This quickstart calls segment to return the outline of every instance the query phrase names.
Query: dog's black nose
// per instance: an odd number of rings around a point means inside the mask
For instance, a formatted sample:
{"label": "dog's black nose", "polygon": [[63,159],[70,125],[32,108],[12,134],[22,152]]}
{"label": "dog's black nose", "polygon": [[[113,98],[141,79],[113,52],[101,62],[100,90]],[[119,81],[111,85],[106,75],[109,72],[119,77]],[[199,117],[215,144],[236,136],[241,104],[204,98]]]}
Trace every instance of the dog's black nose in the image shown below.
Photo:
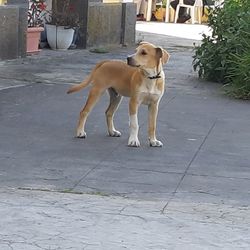
{"label": "dog's black nose", "polygon": [[132,58],[131,57],[127,57],[127,64],[130,65],[131,65]]}

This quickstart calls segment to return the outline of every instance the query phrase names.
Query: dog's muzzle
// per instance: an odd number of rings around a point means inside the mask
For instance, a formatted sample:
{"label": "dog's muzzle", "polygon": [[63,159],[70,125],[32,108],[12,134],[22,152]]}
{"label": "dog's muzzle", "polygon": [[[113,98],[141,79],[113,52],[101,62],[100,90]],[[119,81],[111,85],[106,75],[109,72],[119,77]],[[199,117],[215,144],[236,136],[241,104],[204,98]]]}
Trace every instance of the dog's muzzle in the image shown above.
{"label": "dog's muzzle", "polygon": [[138,65],[137,65],[135,60],[134,60],[133,56],[128,56],[127,59],[127,64],[131,66],[138,67],[140,66]]}
{"label": "dog's muzzle", "polygon": [[129,56],[128,58],[127,56],[127,64],[131,66],[133,66],[133,58]]}

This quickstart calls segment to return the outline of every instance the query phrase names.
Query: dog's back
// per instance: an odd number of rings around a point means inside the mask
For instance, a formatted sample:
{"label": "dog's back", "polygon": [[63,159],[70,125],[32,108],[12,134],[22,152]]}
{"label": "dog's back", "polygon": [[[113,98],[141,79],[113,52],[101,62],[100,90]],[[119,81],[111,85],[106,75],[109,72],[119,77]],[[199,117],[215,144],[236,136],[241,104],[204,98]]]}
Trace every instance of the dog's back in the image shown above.
{"label": "dog's back", "polygon": [[[103,85],[106,88],[112,87],[123,96],[130,96],[130,85],[132,77],[131,77],[138,69],[134,67],[127,65],[124,61],[116,60],[108,60],[97,63],[94,68],[90,74],[82,83],[72,86],[67,92],[68,94],[79,91],[88,86],[92,82],[93,86],[97,85],[101,88]],[[123,82],[127,82],[127,85],[124,86]]]}

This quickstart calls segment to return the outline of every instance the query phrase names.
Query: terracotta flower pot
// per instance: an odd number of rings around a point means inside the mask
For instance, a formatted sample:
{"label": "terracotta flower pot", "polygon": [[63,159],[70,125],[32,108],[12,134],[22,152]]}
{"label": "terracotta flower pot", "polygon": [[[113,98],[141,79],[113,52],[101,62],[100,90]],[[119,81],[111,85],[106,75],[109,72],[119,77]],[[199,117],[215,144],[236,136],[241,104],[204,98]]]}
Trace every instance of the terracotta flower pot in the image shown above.
{"label": "terracotta flower pot", "polygon": [[30,54],[35,54],[39,52],[40,51],[39,48],[40,36],[41,32],[45,29],[42,27],[28,27],[27,34],[27,53]]}

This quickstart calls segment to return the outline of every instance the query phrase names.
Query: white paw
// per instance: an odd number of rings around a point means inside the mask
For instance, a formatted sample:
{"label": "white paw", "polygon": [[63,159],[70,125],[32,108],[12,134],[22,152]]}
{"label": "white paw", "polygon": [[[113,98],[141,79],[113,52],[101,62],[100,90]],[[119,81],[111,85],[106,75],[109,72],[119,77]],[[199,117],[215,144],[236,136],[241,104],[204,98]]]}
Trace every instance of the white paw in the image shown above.
{"label": "white paw", "polygon": [[118,130],[114,130],[109,132],[109,136],[114,137],[120,137],[121,136],[121,132],[117,131]]}
{"label": "white paw", "polygon": [[161,141],[157,140],[149,140],[150,146],[153,147],[162,147],[163,145],[163,143]]}
{"label": "white paw", "polygon": [[77,131],[77,138],[81,138],[85,139],[87,136],[86,132],[84,131]]}
{"label": "white paw", "polygon": [[128,146],[133,147],[139,147],[140,146],[140,142],[139,142],[138,138],[130,138],[129,137]]}

